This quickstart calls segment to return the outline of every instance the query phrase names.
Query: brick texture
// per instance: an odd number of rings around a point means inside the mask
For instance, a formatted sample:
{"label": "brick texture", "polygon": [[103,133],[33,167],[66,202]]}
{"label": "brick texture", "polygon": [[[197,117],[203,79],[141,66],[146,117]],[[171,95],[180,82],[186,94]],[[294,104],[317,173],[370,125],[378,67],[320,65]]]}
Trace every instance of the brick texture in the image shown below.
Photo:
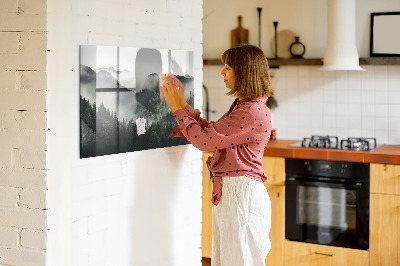
{"label": "brick texture", "polygon": [[46,249],[47,216],[46,207],[46,134],[47,128],[46,95],[47,19],[47,1],[43,0],[34,1],[22,0],[1,0],[0,6],[0,135],[0,265],[45,265]]}

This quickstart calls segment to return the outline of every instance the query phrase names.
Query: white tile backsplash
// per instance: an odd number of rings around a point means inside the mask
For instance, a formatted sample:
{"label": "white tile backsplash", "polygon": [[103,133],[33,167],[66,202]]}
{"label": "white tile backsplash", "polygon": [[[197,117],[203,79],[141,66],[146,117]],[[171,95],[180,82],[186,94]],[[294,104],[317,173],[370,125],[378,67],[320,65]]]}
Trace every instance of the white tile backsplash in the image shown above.
{"label": "white tile backsplash", "polygon": [[[318,66],[282,66],[278,69],[271,70],[273,77],[272,84],[278,104],[278,108],[272,110],[272,119],[273,127],[277,129],[277,137],[283,139],[299,139],[312,135],[336,135],[340,138],[355,137],[376,137],[379,143],[392,144],[400,144],[400,66],[382,65],[364,65],[365,71],[320,71]],[[213,81],[221,78],[206,75],[207,65],[204,72],[204,83],[218,91],[227,91],[221,84],[215,87]],[[212,97],[210,106],[221,105],[229,106],[234,99],[224,96],[215,101]],[[223,114],[222,110],[214,115],[219,118]]]}

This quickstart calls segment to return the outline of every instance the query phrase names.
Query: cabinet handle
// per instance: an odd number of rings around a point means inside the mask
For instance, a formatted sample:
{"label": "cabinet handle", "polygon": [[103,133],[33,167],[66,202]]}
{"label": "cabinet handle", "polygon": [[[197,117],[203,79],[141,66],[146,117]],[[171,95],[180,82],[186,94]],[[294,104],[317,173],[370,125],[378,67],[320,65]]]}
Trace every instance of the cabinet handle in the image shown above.
{"label": "cabinet handle", "polygon": [[335,256],[335,254],[330,254],[324,253],[314,252],[314,254],[318,255],[331,256]]}

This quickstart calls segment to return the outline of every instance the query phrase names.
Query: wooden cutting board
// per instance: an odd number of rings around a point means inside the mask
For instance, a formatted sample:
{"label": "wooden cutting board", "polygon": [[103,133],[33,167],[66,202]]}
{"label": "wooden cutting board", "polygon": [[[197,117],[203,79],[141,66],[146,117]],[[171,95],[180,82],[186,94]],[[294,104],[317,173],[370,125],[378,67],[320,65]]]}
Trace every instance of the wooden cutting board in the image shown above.
{"label": "wooden cutting board", "polygon": [[235,29],[231,31],[231,48],[235,47],[239,44],[249,43],[248,42],[249,31],[243,28],[241,24],[242,18],[241,16],[238,16],[238,27]]}

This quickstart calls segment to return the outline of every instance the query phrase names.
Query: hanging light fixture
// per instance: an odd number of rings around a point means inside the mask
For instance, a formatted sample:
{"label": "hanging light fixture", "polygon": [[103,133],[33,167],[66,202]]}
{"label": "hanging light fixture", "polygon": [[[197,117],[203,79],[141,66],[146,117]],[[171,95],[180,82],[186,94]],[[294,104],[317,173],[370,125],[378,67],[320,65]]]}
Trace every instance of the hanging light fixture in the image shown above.
{"label": "hanging light fixture", "polygon": [[327,71],[351,70],[362,71],[366,71],[359,66],[359,57],[356,46],[356,21],[355,17],[356,13],[355,6],[356,8],[355,0],[328,0],[328,39],[327,46],[324,57],[323,65],[320,70]]}

